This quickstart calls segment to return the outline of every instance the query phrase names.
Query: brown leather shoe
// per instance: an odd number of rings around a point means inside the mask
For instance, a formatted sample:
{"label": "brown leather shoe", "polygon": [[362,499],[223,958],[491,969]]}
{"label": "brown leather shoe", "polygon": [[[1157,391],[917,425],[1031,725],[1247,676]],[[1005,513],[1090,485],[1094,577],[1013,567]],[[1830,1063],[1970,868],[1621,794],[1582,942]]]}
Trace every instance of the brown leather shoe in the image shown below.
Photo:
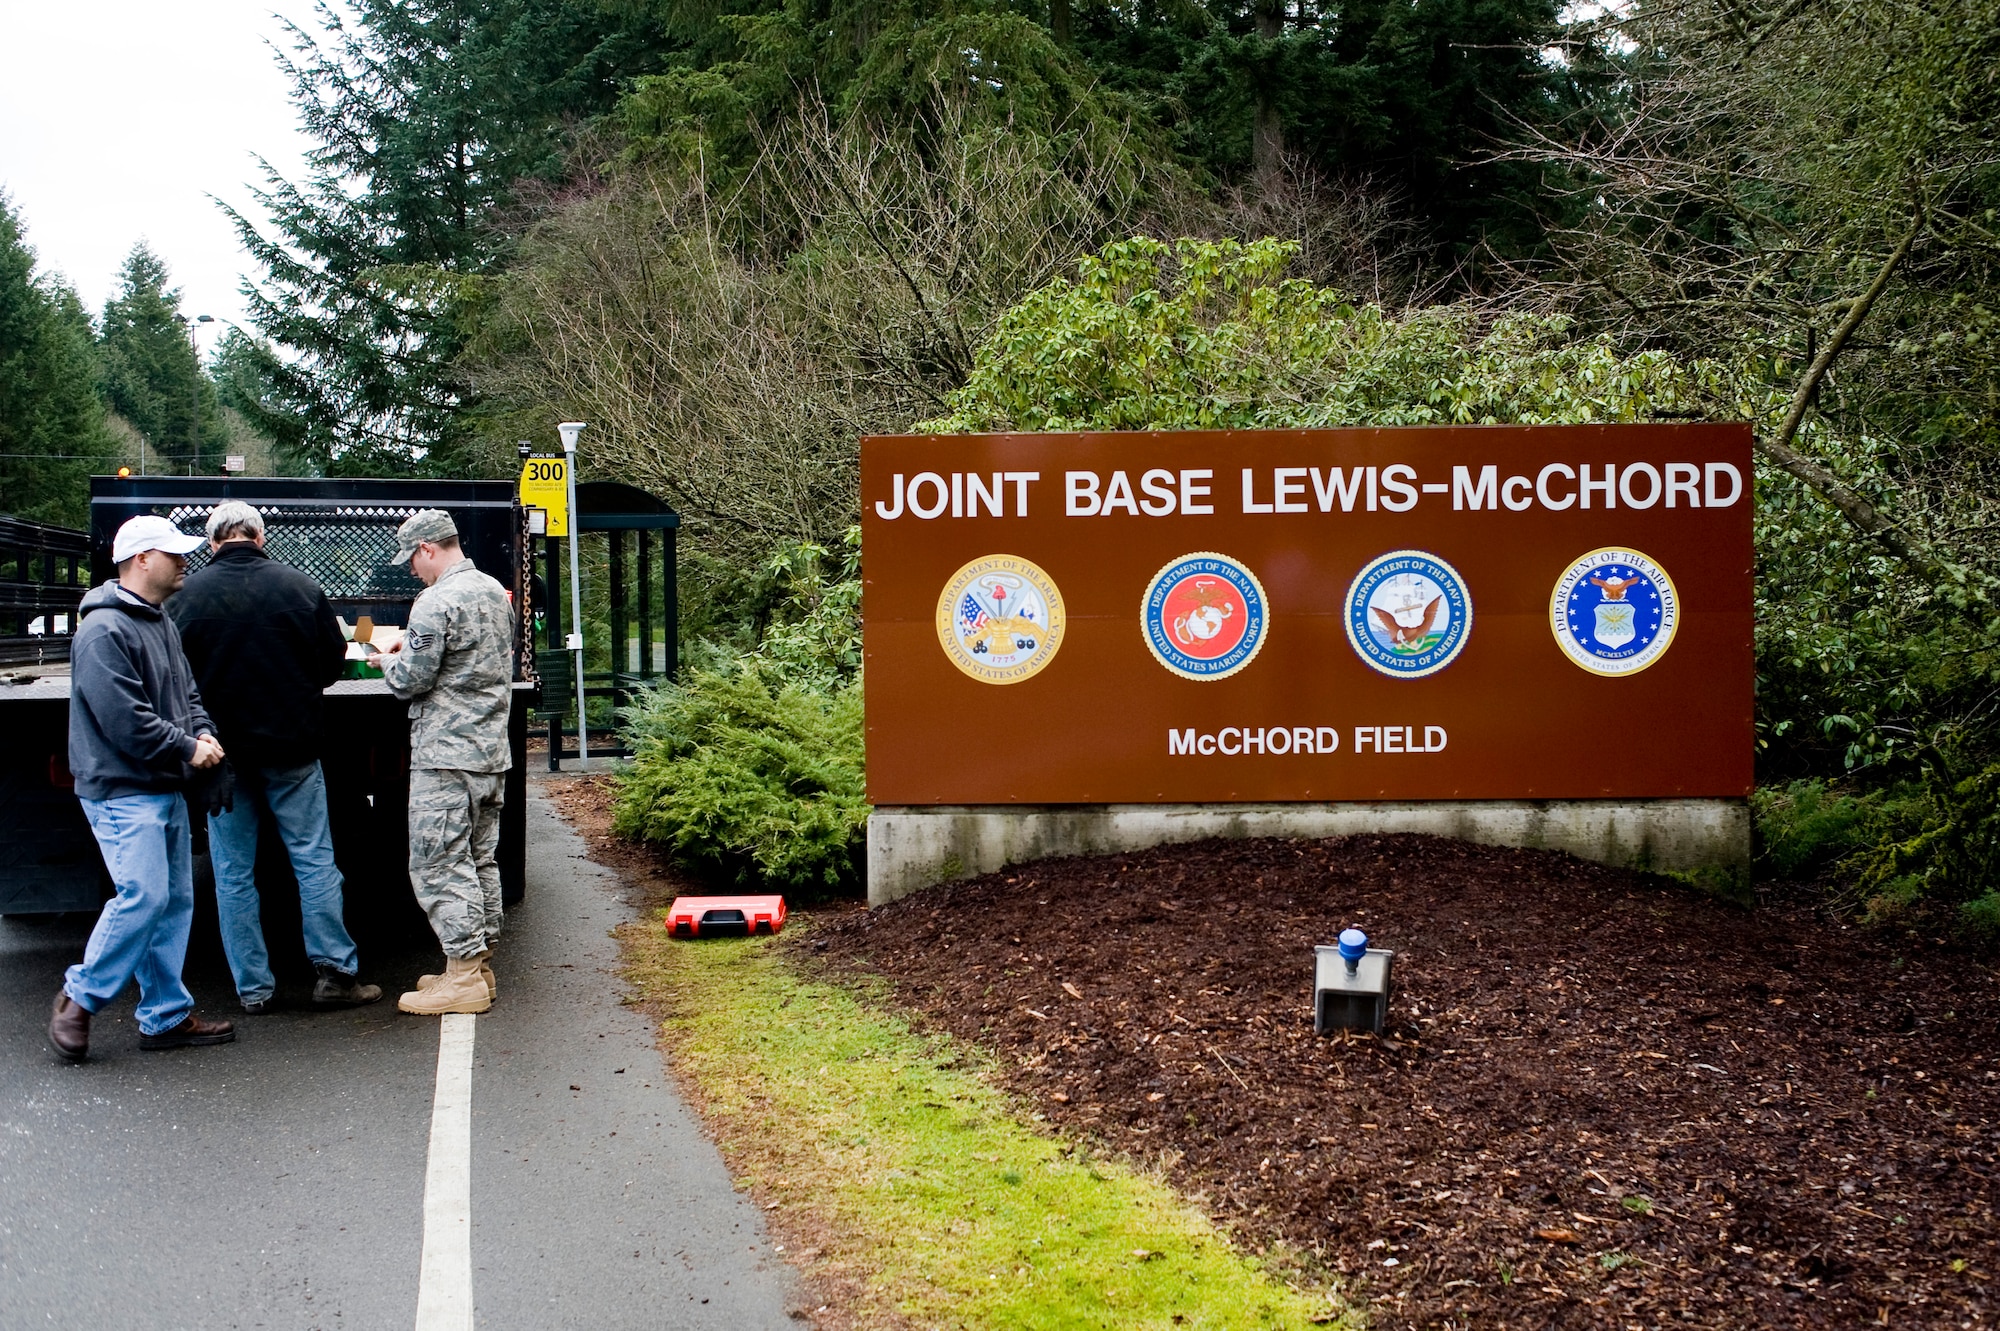
{"label": "brown leather shoe", "polygon": [[60,1057],[71,1062],[81,1062],[87,1057],[91,1014],[71,999],[64,990],[59,992],[56,998],[48,1031],[51,1045]]}
{"label": "brown leather shoe", "polygon": [[233,1023],[226,1021],[204,1021],[191,1012],[183,1021],[172,1028],[154,1035],[140,1035],[141,1050],[163,1050],[190,1046],[211,1045],[232,1042],[235,1038]]}

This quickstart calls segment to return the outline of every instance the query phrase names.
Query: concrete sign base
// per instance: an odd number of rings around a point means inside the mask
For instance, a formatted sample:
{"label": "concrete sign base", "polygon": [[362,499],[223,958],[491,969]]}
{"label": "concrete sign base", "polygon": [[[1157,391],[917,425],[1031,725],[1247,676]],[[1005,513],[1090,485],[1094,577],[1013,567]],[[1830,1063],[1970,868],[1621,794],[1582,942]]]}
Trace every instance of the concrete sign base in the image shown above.
{"label": "concrete sign base", "polygon": [[1054,857],[1114,853],[1210,838],[1319,838],[1355,834],[1426,833],[1486,844],[1559,850],[1615,867],[1704,876],[1719,887],[1740,889],[1748,881],[1752,820],[1744,799],[1701,799],[1303,803],[986,806],[877,806],[870,815],[867,837],[867,891],[870,906],[886,904],[927,886],[992,872],[1013,864]]}

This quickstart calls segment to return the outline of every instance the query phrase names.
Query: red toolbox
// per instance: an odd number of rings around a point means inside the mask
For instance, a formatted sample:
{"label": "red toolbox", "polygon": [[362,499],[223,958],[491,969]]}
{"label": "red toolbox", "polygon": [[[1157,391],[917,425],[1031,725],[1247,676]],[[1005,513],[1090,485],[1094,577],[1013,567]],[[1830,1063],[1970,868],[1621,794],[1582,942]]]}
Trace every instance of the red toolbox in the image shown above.
{"label": "red toolbox", "polygon": [[669,907],[666,926],[671,937],[686,939],[723,936],[774,935],[782,929],[786,918],[786,903],[781,895],[747,895],[743,896],[690,896],[676,898]]}

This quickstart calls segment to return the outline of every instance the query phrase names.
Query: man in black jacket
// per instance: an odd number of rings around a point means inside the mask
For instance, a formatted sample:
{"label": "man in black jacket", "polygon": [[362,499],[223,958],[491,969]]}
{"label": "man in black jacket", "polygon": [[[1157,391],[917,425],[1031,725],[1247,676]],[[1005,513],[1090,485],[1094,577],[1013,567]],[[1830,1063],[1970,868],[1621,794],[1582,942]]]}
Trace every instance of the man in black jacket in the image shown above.
{"label": "man in black jacket", "polygon": [[308,576],[266,556],[264,521],[256,509],[238,500],[217,505],[206,524],[212,559],[189,578],[170,608],[203,694],[237,770],[234,809],[209,813],[209,838],[222,938],[241,1004],[252,1015],[268,1012],[276,996],[254,875],[260,815],[267,811],[286,847],[299,885],[304,942],[317,973],[311,1001],[320,1006],[355,1006],[380,999],[380,987],[357,982],[358,954],[343,919],[344,881],[335,863],[320,756],[324,743],[323,692],[343,671],[346,644],[324,590]]}

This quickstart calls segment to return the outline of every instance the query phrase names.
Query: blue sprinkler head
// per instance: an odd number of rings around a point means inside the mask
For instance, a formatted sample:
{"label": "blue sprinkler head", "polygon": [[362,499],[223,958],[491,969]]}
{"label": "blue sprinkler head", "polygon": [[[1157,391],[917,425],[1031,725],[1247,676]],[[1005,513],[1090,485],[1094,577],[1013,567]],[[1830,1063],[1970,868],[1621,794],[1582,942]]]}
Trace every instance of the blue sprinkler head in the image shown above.
{"label": "blue sprinkler head", "polygon": [[1368,941],[1366,934],[1357,928],[1347,928],[1338,937],[1338,949],[1349,975],[1357,974],[1359,960],[1366,954]]}

